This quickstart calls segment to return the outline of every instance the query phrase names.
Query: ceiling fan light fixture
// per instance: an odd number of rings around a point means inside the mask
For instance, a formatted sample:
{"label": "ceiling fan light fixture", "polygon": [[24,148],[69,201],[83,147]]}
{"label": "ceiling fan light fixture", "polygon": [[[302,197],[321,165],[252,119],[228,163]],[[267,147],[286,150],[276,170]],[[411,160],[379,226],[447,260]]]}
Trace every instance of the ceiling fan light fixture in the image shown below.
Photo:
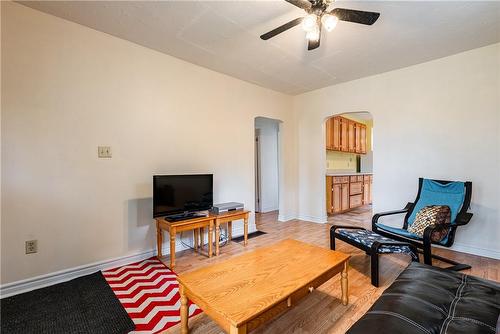
{"label": "ceiling fan light fixture", "polygon": [[338,22],[338,18],[336,16],[329,14],[324,14],[321,19],[322,24],[325,29],[329,32],[333,30],[336,26]]}
{"label": "ceiling fan light fixture", "polygon": [[317,30],[318,26],[318,16],[314,14],[310,14],[306,16],[305,16],[302,21],[302,28],[305,30],[303,31],[309,32],[315,30]]}
{"label": "ceiling fan light fixture", "polygon": [[306,33],[306,39],[310,41],[318,41],[320,36],[320,33],[319,28],[314,28],[316,29],[311,30]]}

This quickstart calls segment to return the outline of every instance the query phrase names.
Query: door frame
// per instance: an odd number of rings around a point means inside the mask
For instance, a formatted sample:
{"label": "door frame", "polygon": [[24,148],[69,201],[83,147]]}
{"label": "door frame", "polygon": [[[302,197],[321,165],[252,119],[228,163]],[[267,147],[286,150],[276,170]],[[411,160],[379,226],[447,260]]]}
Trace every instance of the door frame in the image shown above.
{"label": "door frame", "polygon": [[255,163],[255,212],[261,212],[261,166],[260,162],[261,152],[260,141],[261,143],[260,136],[260,129],[254,128],[254,133]]}

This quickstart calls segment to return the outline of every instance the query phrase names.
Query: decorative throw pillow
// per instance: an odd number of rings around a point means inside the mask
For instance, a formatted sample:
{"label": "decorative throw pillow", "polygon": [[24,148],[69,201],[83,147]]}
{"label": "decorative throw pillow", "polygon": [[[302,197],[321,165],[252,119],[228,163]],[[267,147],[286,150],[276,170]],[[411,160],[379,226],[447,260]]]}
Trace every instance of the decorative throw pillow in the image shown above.
{"label": "decorative throw pillow", "polygon": [[[449,206],[437,205],[427,206],[421,209],[417,214],[414,222],[408,227],[408,231],[422,238],[425,228],[431,225],[437,225],[445,223],[450,223],[451,217],[451,211]],[[438,228],[433,231],[430,239],[434,242],[438,242],[442,240],[448,234],[449,228]]]}

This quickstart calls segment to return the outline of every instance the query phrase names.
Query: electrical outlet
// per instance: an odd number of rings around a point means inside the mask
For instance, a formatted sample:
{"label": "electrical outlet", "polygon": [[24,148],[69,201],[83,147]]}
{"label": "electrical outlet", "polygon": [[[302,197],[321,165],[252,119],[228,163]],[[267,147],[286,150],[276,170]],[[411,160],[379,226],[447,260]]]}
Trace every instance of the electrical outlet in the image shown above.
{"label": "electrical outlet", "polygon": [[111,147],[109,146],[98,146],[98,157],[101,158],[111,158],[112,156]]}
{"label": "electrical outlet", "polygon": [[26,254],[30,254],[37,253],[37,248],[38,250],[37,244],[37,240],[30,240],[25,242],[25,252]]}

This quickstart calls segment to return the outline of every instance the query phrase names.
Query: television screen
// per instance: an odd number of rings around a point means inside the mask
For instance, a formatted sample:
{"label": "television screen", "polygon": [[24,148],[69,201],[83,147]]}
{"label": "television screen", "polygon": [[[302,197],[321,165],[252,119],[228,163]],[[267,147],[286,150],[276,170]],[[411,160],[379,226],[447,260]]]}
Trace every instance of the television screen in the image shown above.
{"label": "television screen", "polygon": [[153,217],[165,216],[187,212],[192,212],[206,210],[210,209],[213,205],[213,174],[202,174],[198,175],[153,175]]}

